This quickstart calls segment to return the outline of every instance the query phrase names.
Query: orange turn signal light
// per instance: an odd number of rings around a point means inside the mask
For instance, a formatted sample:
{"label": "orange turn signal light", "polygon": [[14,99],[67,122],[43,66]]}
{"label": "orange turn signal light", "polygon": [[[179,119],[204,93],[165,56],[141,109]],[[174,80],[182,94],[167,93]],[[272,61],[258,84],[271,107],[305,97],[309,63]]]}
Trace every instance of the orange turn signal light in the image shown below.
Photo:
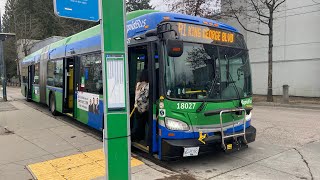
{"label": "orange turn signal light", "polygon": [[172,48],[172,51],[176,52],[180,52],[181,50],[181,48],[175,47],[177,48]]}

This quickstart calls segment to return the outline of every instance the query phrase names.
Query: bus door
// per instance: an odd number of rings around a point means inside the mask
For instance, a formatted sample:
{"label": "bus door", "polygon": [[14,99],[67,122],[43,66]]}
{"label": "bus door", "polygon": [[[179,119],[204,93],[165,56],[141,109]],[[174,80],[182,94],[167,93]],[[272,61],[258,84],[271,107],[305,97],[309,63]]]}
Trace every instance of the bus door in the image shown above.
{"label": "bus door", "polygon": [[76,108],[77,106],[77,94],[80,89],[78,88],[81,86],[79,86],[81,82],[80,81],[80,58],[79,56],[75,56],[74,58],[73,67],[73,74],[74,78],[73,83],[74,95],[73,99],[74,99],[73,105],[75,108],[73,108],[74,112],[73,110],[73,117],[77,119],[78,118],[77,113],[78,115],[77,111],[78,109]]}
{"label": "bus door", "polygon": [[154,48],[156,48],[155,44],[145,43],[146,44],[135,45],[128,47],[129,56],[129,83],[130,105],[130,109],[132,112],[134,108],[135,98],[135,88],[138,81],[139,83],[140,76],[142,71],[146,70],[148,71],[149,89],[149,109],[144,113],[140,113],[136,108],[130,119],[131,125],[131,137],[132,145],[139,149],[149,153],[155,152],[153,146],[155,142],[154,136],[155,134],[155,124],[152,120],[155,118],[153,110],[153,105],[154,101],[153,94],[154,96],[155,74],[155,53]]}
{"label": "bus door", "polygon": [[31,100],[32,98],[32,93],[34,78],[34,73],[35,69],[34,65],[29,65],[28,68],[28,81],[27,96],[27,100]]}
{"label": "bus door", "polygon": [[66,58],[64,62],[64,83],[63,94],[64,92],[63,101],[63,112],[67,114],[68,115],[73,117],[74,97],[74,58]]}

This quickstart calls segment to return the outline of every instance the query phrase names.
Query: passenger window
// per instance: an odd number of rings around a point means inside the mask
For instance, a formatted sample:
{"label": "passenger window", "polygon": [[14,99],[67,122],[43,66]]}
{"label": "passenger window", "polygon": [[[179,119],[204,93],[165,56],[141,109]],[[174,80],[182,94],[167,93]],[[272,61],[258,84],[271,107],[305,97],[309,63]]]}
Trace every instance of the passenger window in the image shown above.
{"label": "passenger window", "polygon": [[34,80],[33,84],[39,84],[39,80],[40,76],[39,77],[40,73],[40,63],[38,63],[34,65],[35,70],[34,71]]}
{"label": "passenger window", "polygon": [[48,61],[47,70],[47,84],[48,86],[52,86],[62,88],[63,86],[63,60],[56,60],[54,61]]}
{"label": "passenger window", "polygon": [[26,66],[21,68],[22,83],[28,83],[28,67]]}
{"label": "passenger window", "polygon": [[103,94],[103,89],[102,68],[102,62],[100,53],[94,53],[96,54],[92,54],[84,55],[80,56],[80,77],[79,90],[82,91],[98,94]]}

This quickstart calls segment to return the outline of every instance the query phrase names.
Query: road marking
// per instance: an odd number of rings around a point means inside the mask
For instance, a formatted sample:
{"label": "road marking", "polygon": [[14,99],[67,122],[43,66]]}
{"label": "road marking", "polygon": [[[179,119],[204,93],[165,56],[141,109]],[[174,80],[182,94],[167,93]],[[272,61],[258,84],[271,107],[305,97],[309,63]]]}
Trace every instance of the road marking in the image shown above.
{"label": "road marking", "polygon": [[[89,179],[93,179],[98,177],[105,176],[105,163],[104,154],[102,148],[97,150],[91,151],[69,156],[55,159],[33,164],[27,166],[28,170],[31,172],[35,179],[40,180],[63,180],[67,179],[70,180],[74,179],[76,180]],[[144,163],[135,158],[131,158],[131,167],[139,166],[144,164]]]}

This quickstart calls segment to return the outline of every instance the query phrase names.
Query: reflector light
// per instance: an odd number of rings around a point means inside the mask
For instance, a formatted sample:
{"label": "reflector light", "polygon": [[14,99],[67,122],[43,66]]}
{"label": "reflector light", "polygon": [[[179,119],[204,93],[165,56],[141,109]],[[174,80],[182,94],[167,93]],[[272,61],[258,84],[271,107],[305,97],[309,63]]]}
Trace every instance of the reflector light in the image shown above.
{"label": "reflector light", "polygon": [[172,51],[177,52],[181,51],[181,48],[172,48]]}
{"label": "reflector light", "polygon": [[162,18],[165,20],[170,20],[170,17],[166,16]]}

